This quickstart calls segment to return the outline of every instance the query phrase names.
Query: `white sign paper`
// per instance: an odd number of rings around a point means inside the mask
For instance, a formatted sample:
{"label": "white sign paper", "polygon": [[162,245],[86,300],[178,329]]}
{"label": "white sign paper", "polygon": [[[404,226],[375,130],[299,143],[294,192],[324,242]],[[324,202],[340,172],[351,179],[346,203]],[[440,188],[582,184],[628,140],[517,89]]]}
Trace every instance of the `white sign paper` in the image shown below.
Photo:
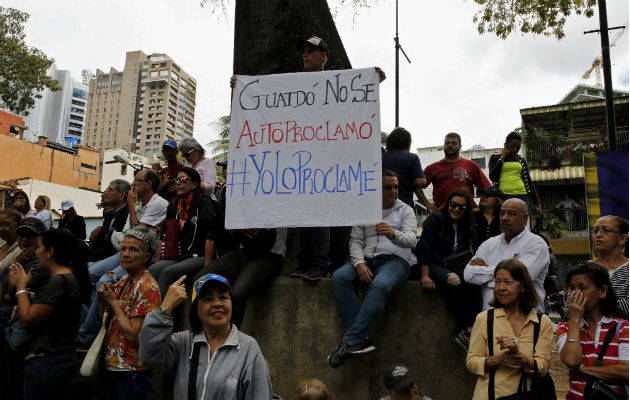
{"label": "white sign paper", "polygon": [[382,205],[379,88],[379,76],[373,67],[364,69],[254,76],[238,76],[233,92],[228,167],[226,183],[226,229],[250,228],[337,226],[349,226],[380,222]]}

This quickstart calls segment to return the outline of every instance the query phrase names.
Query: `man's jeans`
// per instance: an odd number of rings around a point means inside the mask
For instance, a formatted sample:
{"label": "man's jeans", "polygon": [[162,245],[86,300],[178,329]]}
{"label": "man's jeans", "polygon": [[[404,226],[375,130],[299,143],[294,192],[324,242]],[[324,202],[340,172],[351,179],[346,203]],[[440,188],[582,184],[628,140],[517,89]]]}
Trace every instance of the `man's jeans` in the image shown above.
{"label": "man's jeans", "polygon": [[85,319],[79,329],[78,336],[78,340],[81,344],[90,345],[95,338],[99,331],[101,322],[98,315],[98,297],[97,290],[105,283],[113,283],[118,281],[127,273],[120,265],[120,252],[97,262],[88,263],[89,274],[91,283],[95,286],[91,297],[90,304]]}
{"label": "man's jeans", "polygon": [[410,265],[399,257],[388,255],[380,255],[370,259],[366,259],[366,265],[374,275],[372,282],[369,286],[367,294],[359,310],[358,300],[352,283],[359,279],[355,268],[351,263],[347,263],[335,271],[332,277],[334,291],[338,302],[345,333],[344,338],[348,346],[354,346],[364,341],[371,328],[383,311],[389,296],[392,292],[406,283],[409,275]]}

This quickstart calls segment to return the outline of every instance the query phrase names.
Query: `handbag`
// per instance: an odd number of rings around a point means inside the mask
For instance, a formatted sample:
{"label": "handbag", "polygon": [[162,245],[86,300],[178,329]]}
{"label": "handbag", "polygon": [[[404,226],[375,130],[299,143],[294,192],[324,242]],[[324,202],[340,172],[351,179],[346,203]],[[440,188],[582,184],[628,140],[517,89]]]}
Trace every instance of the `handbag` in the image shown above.
{"label": "handbag", "polygon": [[106,309],[103,315],[101,327],[95,339],[92,343],[84,359],[80,369],[81,375],[87,377],[95,375],[98,370],[102,353],[102,349],[105,339],[109,323],[111,319],[110,316],[110,310]]}
{"label": "handbag", "polygon": [[4,331],[6,341],[10,348],[14,351],[18,351],[22,349],[32,338],[32,334],[27,331],[23,326],[20,321],[17,315],[9,320],[7,325]]}
{"label": "handbag", "polygon": [[[549,372],[540,378],[536,360],[534,358],[534,373],[531,377],[531,381],[530,390],[527,390],[527,383],[526,374],[522,372],[517,393],[499,398],[496,400],[557,400],[554,384]],[[487,311],[487,328],[489,356],[493,356],[493,342],[494,308]],[[491,369],[490,373],[488,387],[488,396],[489,400],[495,400],[494,384],[495,376],[495,371]],[[533,351],[535,355],[535,347],[539,336],[540,328],[540,322],[542,313],[537,313],[538,318],[538,322],[534,324]]]}
{"label": "handbag", "polygon": [[[584,400],[622,400],[626,398],[618,393],[603,380],[595,378],[589,378],[586,384],[584,392]],[[603,358],[608,346],[616,334],[618,335],[620,324],[616,323],[615,327],[610,328],[600,349],[597,360],[594,362],[593,366],[603,366]]]}
{"label": "handbag", "polygon": [[180,256],[181,253],[179,240],[180,226],[178,218],[169,218],[165,220],[164,231],[164,235],[162,241],[162,254],[161,259],[168,260],[177,260]]}
{"label": "handbag", "polygon": [[444,265],[450,270],[458,275],[461,280],[464,281],[463,274],[464,276],[464,270],[467,264],[469,263],[473,256],[472,250],[467,250],[452,254],[444,258],[443,261]]}

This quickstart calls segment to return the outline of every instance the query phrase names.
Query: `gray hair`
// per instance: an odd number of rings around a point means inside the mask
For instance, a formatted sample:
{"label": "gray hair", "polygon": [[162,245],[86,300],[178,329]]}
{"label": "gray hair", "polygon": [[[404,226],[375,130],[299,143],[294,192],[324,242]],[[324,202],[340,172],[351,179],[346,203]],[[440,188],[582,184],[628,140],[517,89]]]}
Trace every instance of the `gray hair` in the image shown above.
{"label": "gray hair", "polygon": [[132,238],[138,240],[142,242],[142,251],[151,255],[150,260],[146,263],[150,264],[155,255],[157,249],[158,239],[157,235],[152,229],[145,226],[137,226],[132,229],[128,231],[124,234],[124,238]]}
{"label": "gray hair", "polygon": [[121,179],[115,179],[110,182],[110,183],[116,191],[123,193],[128,193],[131,188],[131,187],[130,183],[125,180]]}
{"label": "gray hair", "polygon": [[205,156],[205,151],[201,145],[193,138],[189,137],[182,139],[179,144],[178,147],[181,152],[182,153],[186,153],[190,151],[197,151],[201,156]]}

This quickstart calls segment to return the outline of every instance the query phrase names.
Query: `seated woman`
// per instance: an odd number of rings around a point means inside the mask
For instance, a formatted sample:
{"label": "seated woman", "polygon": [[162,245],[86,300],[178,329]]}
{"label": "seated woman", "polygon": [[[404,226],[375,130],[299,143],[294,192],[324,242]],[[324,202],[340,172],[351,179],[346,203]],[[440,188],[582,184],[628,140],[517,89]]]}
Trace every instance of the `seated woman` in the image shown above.
{"label": "seated woman", "polygon": [[445,259],[449,256],[468,251],[473,256],[471,243],[474,224],[472,214],[473,202],[468,190],[461,188],[456,188],[449,195],[446,202],[434,213],[425,220],[421,237],[414,251],[418,259],[418,263],[421,267],[423,290],[435,290],[437,285],[444,293],[445,299],[455,318],[459,333],[454,340],[467,351],[470,338],[470,332],[477,313],[481,310],[481,302],[479,286],[467,284],[457,273],[447,268]]}
{"label": "seated woman", "polygon": [[[558,346],[560,350],[560,358],[569,369],[570,388],[566,398],[569,400],[586,398],[594,383],[600,380],[624,398],[627,394],[624,387],[628,382],[628,362],[629,358],[628,347],[628,321],[612,317],[617,307],[616,297],[611,287],[610,276],[605,268],[592,262],[586,262],[578,265],[569,270],[566,281],[571,291],[569,302],[569,321],[558,325]],[[609,346],[603,346],[603,342],[609,342]]]}
{"label": "seated woman", "polygon": [[213,159],[205,157],[205,150],[194,138],[191,137],[182,139],[179,143],[178,148],[181,153],[183,158],[200,174],[200,186],[203,193],[216,200],[215,194],[216,178],[216,165]]}
{"label": "seated woman", "polygon": [[52,228],[51,201],[49,197],[44,195],[41,195],[36,198],[34,205],[36,212],[34,217],[40,219],[44,224],[47,230],[48,229]]}
{"label": "seated woman", "polygon": [[139,225],[126,233],[121,244],[120,262],[127,274],[115,284],[107,283],[99,288],[99,310],[101,317],[105,307],[110,307],[114,315],[108,329],[104,353],[105,361],[108,371],[110,399],[152,399],[153,381],[152,371],[142,364],[138,354],[138,335],[146,315],[160,306],[160,296],[157,284],[147,269],[156,251],[158,239],[156,234],[152,229]]}
{"label": "seated woman", "polygon": [[11,265],[11,278],[16,281],[17,314],[21,323],[33,336],[27,346],[23,371],[24,381],[24,398],[28,400],[33,399],[41,399],[64,398],[64,393],[76,371],[77,361],[75,351],[77,330],[81,308],[82,291],[86,291],[89,297],[90,285],[86,274],[76,275],[73,269],[75,255],[78,243],[75,237],[65,230],[53,229],[45,232],[40,236],[36,254],[39,268],[49,272],[50,276],[32,297],[27,287],[29,277],[18,262]]}
{"label": "seated woman", "polygon": [[490,238],[501,234],[500,225],[500,212],[502,204],[503,192],[495,186],[484,188],[478,188],[478,192],[481,196],[479,203],[479,209],[474,212],[475,224],[473,239],[473,247],[475,251],[483,242]]}
{"label": "seated woman", "polygon": [[[215,211],[210,198],[202,193],[200,175],[193,168],[185,167],[178,172],[175,185],[177,196],[168,206],[164,230],[165,234],[160,244],[160,248],[163,248],[162,254],[158,251],[155,264],[150,267],[150,273],[156,279],[162,296],[164,296],[170,285],[183,275],[187,274],[191,277],[202,268],[209,265],[214,255],[214,243],[216,227],[216,218]],[[174,254],[169,254],[169,249],[175,249]]]}
{"label": "seated woman", "polygon": [[[518,393],[521,378],[525,380],[529,389],[531,377],[537,369],[539,376],[544,376],[548,372],[553,344],[553,324],[545,314],[537,315],[535,308],[538,302],[538,297],[532,280],[524,264],[516,259],[509,259],[500,262],[496,267],[494,274],[495,283],[494,292],[495,298],[492,303],[494,308],[479,314],[474,323],[466,365],[469,371],[478,376],[473,399],[488,399],[491,392],[496,399]],[[490,378],[493,374],[494,386],[489,387]],[[535,340],[535,327],[539,330],[537,340]],[[490,325],[492,333],[487,331]]]}
{"label": "seated woman", "polygon": [[[165,371],[175,371],[174,400],[182,400],[193,398],[230,399],[239,400],[252,399],[272,399],[271,384],[264,358],[255,339],[239,331],[237,327],[230,322],[232,314],[232,291],[227,279],[219,275],[207,274],[194,282],[189,319],[192,332],[184,331],[173,334],[173,311],[187,299],[183,276],[170,286],[160,308],[147,316],[144,322],[139,336],[140,348],[140,356],[144,365]],[[194,387],[189,387],[189,382],[194,379]]]}
{"label": "seated woman", "polygon": [[10,208],[15,210],[19,212],[21,217],[24,218],[29,217],[34,215],[35,213],[31,211],[30,206],[30,202],[27,194],[23,191],[19,190],[13,195],[12,202]]}
{"label": "seated woman", "polygon": [[612,314],[616,316],[628,321],[629,282],[628,263],[628,259],[624,254],[624,249],[627,244],[628,238],[628,221],[620,217],[609,215],[600,217],[596,222],[593,231],[593,242],[597,257],[591,261],[604,267],[609,272],[612,286],[611,287],[615,294],[617,299],[617,310]]}
{"label": "seated woman", "polygon": [[9,266],[14,257],[21,251],[18,244],[16,230],[21,217],[17,210],[9,209],[4,210],[0,210],[0,239],[4,240],[4,245],[0,249],[0,272],[4,270],[4,268]]}

